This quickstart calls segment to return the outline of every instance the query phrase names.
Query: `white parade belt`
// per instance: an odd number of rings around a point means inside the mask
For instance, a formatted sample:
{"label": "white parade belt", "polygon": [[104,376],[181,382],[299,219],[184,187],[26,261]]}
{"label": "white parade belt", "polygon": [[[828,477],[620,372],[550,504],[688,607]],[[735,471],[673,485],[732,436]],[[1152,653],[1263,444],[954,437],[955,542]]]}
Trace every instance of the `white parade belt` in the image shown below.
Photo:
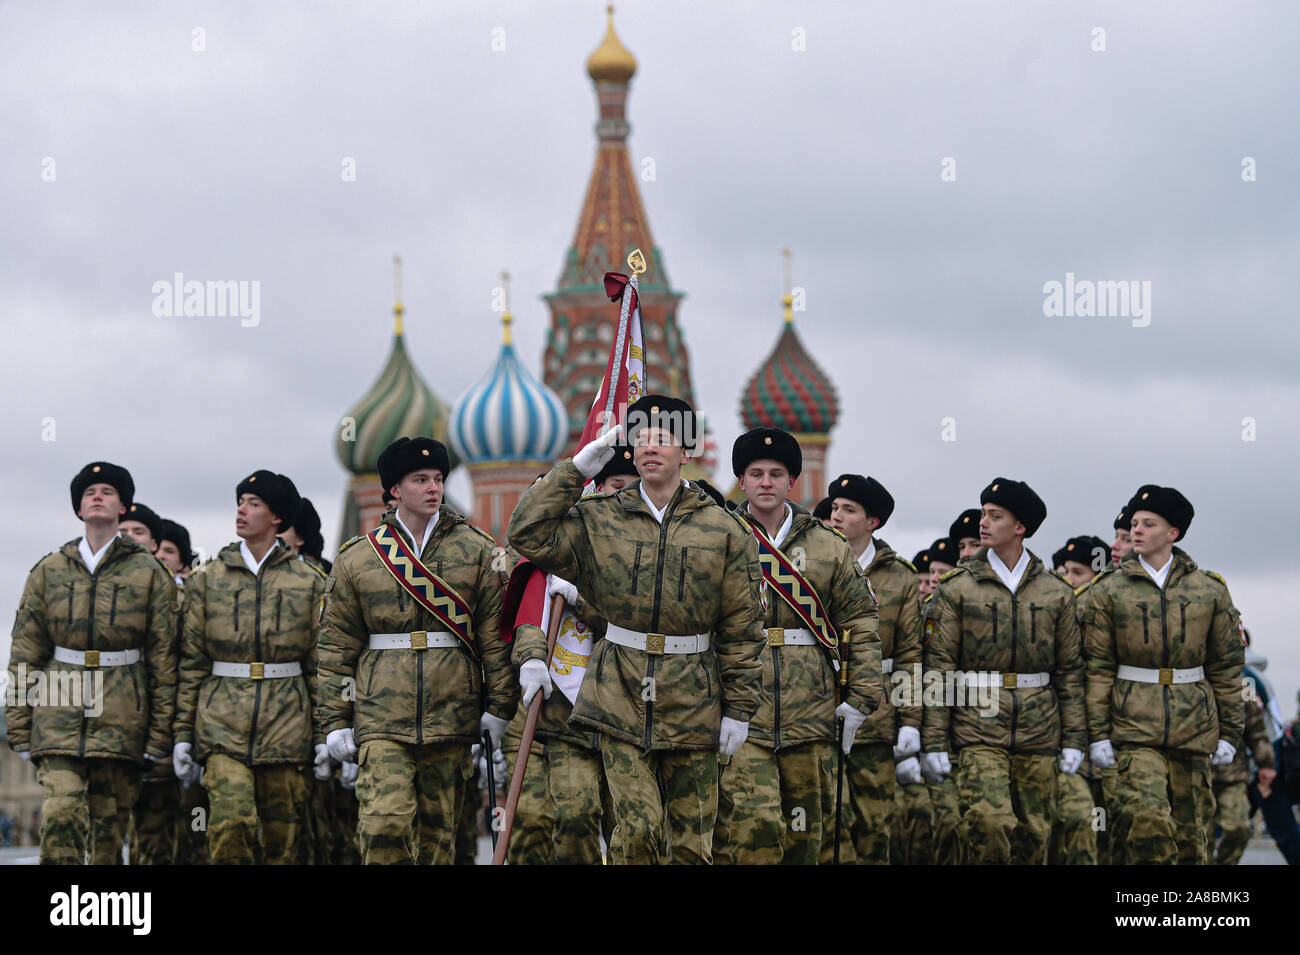
{"label": "white parade belt", "polygon": [[709,649],[710,639],[708,634],[678,636],[652,633],[641,633],[609,624],[605,638],[615,644],[643,651],[653,655],[698,653]]}
{"label": "white parade belt", "polygon": [[136,663],[143,657],[139,648],[117,651],[106,651],[94,650],[82,651],[65,648],[55,645],[53,655],[53,659],[59,662],[92,668],[124,666]]}
{"label": "white parade belt", "polygon": [[302,664],[298,661],[283,663],[267,663],[261,662],[245,663],[213,661],[211,671],[214,676],[253,679],[274,679],[294,677],[302,674]]}
{"label": "white parade belt", "polygon": [[1204,666],[1181,669],[1173,668],[1145,668],[1126,665],[1118,665],[1116,677],[1120,679],[1153,684],[1176,685],[1195,683],[1205,679]]}
{"label": "white parade belt", "polygon": [[765,632],[769,646],[813,646],[819,643],[812,632],[806,629],[784,628],[765,628]]}
{"label": "white parade belt", "polygon": [[460,641],[453,633],[445,631],[436,632],[416,631],[408,633],[395,633],[371,634],[369,638],[369,648],[378,650],[401,649],[423,650],[431,648],[449,648],[458,646]]}
{"label": "white parade belt", "polygon": [[1017,673],[993,671],[989,672],[974,671],[963,673],[963,681],[967,687],[999,687],[1007,689],[1046,687],[1050,681],[1050,674],[1046,672],[1028,673]]}
{"label": "white parade belt", "polygon": [[894,666],[894,662],[893,658],[883,658],[881,668],[883,674],[888,674],[893,672]]}

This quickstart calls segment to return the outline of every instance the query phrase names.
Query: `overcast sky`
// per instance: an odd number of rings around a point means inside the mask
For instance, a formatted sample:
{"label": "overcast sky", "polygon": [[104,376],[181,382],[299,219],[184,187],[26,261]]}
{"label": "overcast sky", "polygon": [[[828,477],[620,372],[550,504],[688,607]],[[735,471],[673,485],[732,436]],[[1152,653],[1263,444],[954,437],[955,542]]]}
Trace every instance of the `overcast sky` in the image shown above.
{"label": "overcast sky", "polygon": [[[1291,714],[1300,677],[1294,602],[1300,589],[1294,542],[1300,414],[1298,266],[1300,7],[1293,3],[995,4],[629,2],[618,4],[616,29],[639,63],[629,99],[632,160],[655,159],[642,195],[673,286],[687,294],[679,314],[696,373],[696,392],[728,462],[742,385],[780,333],[781,246],[794,249],[794,280],[808,295],[796,327],[841,395],[829,468],[873,474],[892,490],[898,506],[882,536],[907,556],[931,542],[994,475],[1028,480],[1048,503],[1049,517],[1029,546],[1045,558],[1073,534],[1109,535],[1112,516],[1142,482],[1177,485],[1197,508],[1185,549],[1225,577]],[[66,488],[84,462],[105,457],[133,471],[138,499],[186,525],[209,552],[233,539],[233,485],[257,466],[288,473],[318,505],[333,552],[346,476],[332,453],[337,422],[376,378],[391,345],[391,255],[403,254],[408,344],[417,367],[442,399],[451,403],[491,365],[501,335],[491,296],[502,268],[511,270],[518,349],[536,373],[549,315],[539,296],[555,286],[594,156],[595,98],[584,62],[604,34],[604,4],[584,3],[7,3],[0,7],[0,319],[3,330],[0,508],[14,539],[0,556],[0,614],[11,620],[26,572],[41,555],[81,533]],[[153,284],[180,272],[188,279],[260,282],[260,317],[155,317]],[[1045,317],[1044,283],[1083,280],[1150,282],[1149,325],[1124,317]],[[468,480],[458,476],[451,491],[468,503]]]}

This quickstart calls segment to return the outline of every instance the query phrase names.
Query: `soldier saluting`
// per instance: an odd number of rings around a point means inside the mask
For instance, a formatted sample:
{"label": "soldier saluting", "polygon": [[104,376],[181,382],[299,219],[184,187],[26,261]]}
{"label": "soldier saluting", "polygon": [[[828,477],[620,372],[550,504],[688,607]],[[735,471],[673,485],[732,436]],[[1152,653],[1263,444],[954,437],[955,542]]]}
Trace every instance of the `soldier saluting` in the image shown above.
{"label": "soldier saluting", "polygon": [[572,581],[581,595],[609,622],[605,640],[597,644],[575,702],[572,722],[597,729],[615,823],[609,855],[612,862],[654,864],[664,855],[674,862],[710,862],[718,801],[718,752],[730,756],[744,741],[761,695],[763,639],[758,590],[761,574],[755,537],[705,492],[686,483],[679,474],[696,443],[695,413],[684,400],[646,394],[627,409],[627,432],[641,479],[615,494],[582,497],[583,485],[612,457],[619,430],[614,427],[530,487],[516,507],[509,526],[510,543],[524,556],[548,572]]}
{"label": "soldier saluting", "polygon": [[[786,499],[802,469],[802,452],[794,436],[777,428],[757,428],[738,437],[732,451],[733,470],[747,499],[739,512],[758,543],[763,579],[764,628],[768,649],[763,655],[763,701],[751,724],[749,737],[721,768],[719,820],[715,835],[716,860],[744,864],[818,864],[824,844],[834,852],[836,718],[844,718],[842,749],[850,754],[860,727],[881,705],[879,618],[875,600],[846,539]],[[837,709],[836,690],[841,651],[839,636],[847,634],[848,693]],[[893,780],[892,721],[886,752],[888,781]],[[881,852],[887,863],[888,838],[886,829]]]}
{"label": "soldier saluting", "polygon": [[444,479],[450,469],[447,448],[429,437],[400,437],[382,451],[376,465],[385,491],[398,505],[384,515],[379,527],[340,546],[326,588],[319,651],[319,718],[331,755],[343,762],[357,762],[360,839],[364,864],[451,864],[471,766],[470,747],[489,731],[495,749],[515,709],[518,690],[508,658],[509,647],[497,634],[503,593],[493,562],[494,540],[442,503]]}
{"label": "soldier saluting", "polygon": [[1199,567],[1176,543],[1184,539],[1194,513],[1191,503],[1175,488],[1144,484],[1124,508],[1131,520],[1132,549],[1113,571],[1092,583],[1086,627],[1088,716],[1092,763],[1099,767],[1117,766],[1111,846],[1116,863],[1203,864],[1207,861],[1206,827],[1214,812],[1210,766],[1230,764],[1245,726],[1240,684],[1244,652],[1237,611],[1222,577]]}
{"label": "soldier saluting", "polygon": [[[175,586],[168,571],[140,544],[118,533],[119,521],[133,502],[134,484],[125,468],[100,460],[85,466],[71,481],[72,509],[85,524],[85,535],[43,558],[30,572],[17,611],[8,674],[19,703],[6,708],[9,746],[25,760],[34,760],[44,795],[40,858],[41,863],[83,864],[90,846],[92,864],[119,864],[130,810],[138,795],[143,764],[165,759],[169,750],[176,689],[175,624],[177,611]],[[30,676],[36,670],[81,690],[76,700],[44,699],[32,706]]]}
{"label": "soldier saluting", "polygon": [[262,469],[239,481],[235,490],[237,542],[228,545],[190,576],[186,589],[186,607],[173,762],[177,778],[193,784],[201,763],[207,768],[202,780],[210,799],[209,852],[212,864],[294,864],[309,787],[305,770],[326,757],[323,738],[314,733],[314,676],[318,613],[324,583],[319,573],[299,560],[277,537],[278,528],[293,521],[301,500],[291,479]]}
{"label": "soldier saluting", "polygon": [[[1022,545],[1046,519],[1046,506],[1026,483],[997,477],[981,494],[980,551],[943,576],[936,594],[937,624],[927,635],[924,655],[926,671],[957,672],[966,698],[924,708],[922,737],[931,774],[945,775],[950,769],[949,744],[958,751],[957,782],[965,863],[1044,863],[1054,806],[1057,755],[1064,773],[1077,772],[1085,739],[1082,656],[1072,588]],[[976,707],[972,698],[982,688],[993,689],[997,709]]]}

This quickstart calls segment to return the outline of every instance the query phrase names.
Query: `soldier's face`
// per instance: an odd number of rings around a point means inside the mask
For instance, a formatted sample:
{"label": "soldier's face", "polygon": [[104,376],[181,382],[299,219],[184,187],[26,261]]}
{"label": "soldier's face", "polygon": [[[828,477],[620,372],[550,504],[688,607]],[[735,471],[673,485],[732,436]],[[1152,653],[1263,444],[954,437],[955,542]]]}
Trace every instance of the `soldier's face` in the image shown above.
{"label": "soldier's face", "polygon": [[83,493],[78,515],[82,520],[119,518],[125,514],[126,510],[116,489],[112,485],[100,483],[88,486]]}
{"label": "soldier's face", "polygon": [[1122,528],[1116,530],[1116,534],[1115,539],[1112,544],[1112,562],[1116,564],[1132,550],[1132,543],[1130,531]]}
{"label": "soldier's face", "polygon": [[985,504],[982,509],[980,524],[980,544],[995,550],[1013,543],[1017,537],[1024,534],[1024,526],[1008,511],[993,504]]}
{"label": "soldier's face", "polygon": [[934,591],[931,582],[930,572],[918,572],[917,579],[919,591],[922,598],[929,596]]}
{"label": "soldier's face", "polygon": [[1142,557],[1160,553],[1171,546],[1179,536],[1178,530],[1170,525],[1164,518],[1152,512],[1138,511],[1133,515],[1131,533],[1132,549]]}
{"label": "soldier's face", "polygon": [[237,506],[236,529],[237,536],[246,540],[255,540],[265,537],[269,532],[273,534],[277,519],[263,500],[255,494],[245,493],[240,498]]}
{"label": "soldier's face", "polygon": [[979,538],[966,537],[960,539],[958,542],[959,558],[963,558],[976,554],[981,546]]}
{"label": "soldier's face", "polygon": [[642,479],[648,479],[653,482],[666,476],[674,478],[680,474],[680,470],[689,460],[689,455],[669,430],[656,427],[643,427],[636,432],[633,441],[634,463]]}
{"label": "soldier's face", "polygon": [[437,511],[441,503],[444,487],[444,476],[439,469],[430,468],[414,471],[404,476],[394,488],[394,496],[403,510],[415,516],[430,518]]}
{"label": "soldier's face", "polygon": [[130,538],[141,544],[151,553],[155,553],[158,546],[147,526],[141,522],[130,520],[120,522],[119,529],[122,535]]}
{"label": "soldier's face", "polygon": [[794,479],[784,465],[773,460],[759,460],[750,463],[739,477],[740,488],[745,494],[751,509],[762,511],[773,511],[785,502],[794,483]]}
{"label": "soldier's face", "polygon": [[868,516],[861,504],[846,498],[836,498],[832,500],[831,526],[840,532],[851,541],[865,541],[879,524],[876,518]]}
{"label": "soldier's face", "polygon": [[938,585],[941,577],[946,573],[954,569],[954,565],[947,564],[941,561],[936,561],[932,560],[930,567],[930,584],[932,592]]}
{"label": "soldier's face", "polygon": [[612,475],[604,480],[597,488],[598,493],[614,493],[628,486],[635,478],[630,475]]}
{"label": "soldier's face", "polygon": [[167,539],[158,544],[156,555],[164,564],[173,575],[180,573],[185,568],[177,545]]}
{"label": "soldier's face", "polygon": [[1064,561],[1062,573],[1072,586],[1076,589],[1091,580],[1095,575],[1091,567],[1087,564],[1071,560]]}
{"label": "soldier's face", "polygon": [[301,548],[304,543],[303,539],[300,537],[294,528],[290,528],[281,532],[278,536],[289,546],[295,549]]}

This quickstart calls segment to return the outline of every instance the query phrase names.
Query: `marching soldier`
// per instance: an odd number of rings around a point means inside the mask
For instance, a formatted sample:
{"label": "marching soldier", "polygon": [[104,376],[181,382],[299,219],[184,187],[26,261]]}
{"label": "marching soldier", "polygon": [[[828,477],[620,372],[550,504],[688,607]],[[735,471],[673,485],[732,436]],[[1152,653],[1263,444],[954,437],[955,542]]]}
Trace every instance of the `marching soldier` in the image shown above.
{"label": "marching soldier", "polygon": [[[961,832],[965,862],[985,864],[1044,863],[1054,808],[1057,759],[1065,772],[1074,773],[1082,762],[1085,731],[1082,660],[1073,590],[1022,545],[1046,519],[1046,506],[1027,484],[998,477],[982,493],[981,550],[943,577],[936,595],[938,621],[925,644],[926,671],[958,672],[957,697],[946,706],[924,707],[923,741],[932,774],[947,775],[951,768],[948,747],[957,751],[957,787],[962,811]],[[986,705],[980,687],[994,691]]]}
{"label": "marching soldier", "polygon": [[291,527],[283,528],[279,535],[287,545],[294,548],[300,560],[306,561],[319,569],[323,576],[327,576],[332,568],[332,563],[323,558],[324,539],[321,530],[321,518],[309,498],[301,498],[300,510]]}
{"label": "marching soldier", "polygon": [[[929,764],[923,758],[921,764],[922,777],[927,789],[931,808],[931,828],[929,846],[914,853],[921,858],[927,850],[934,864],[945,865],[960,864],[962,848],[960,836],[961,813],[956,782],[951,774],[946,775],[932,771]],[[924,646],[938,624],[938,602],[935,595],[940,577],[952,569],[961,558],[957,547],[950,537],[936,540],[925,552],[924,564],[928,572],[927,586],[929,591],[922,595],[921,616]]]}
{"label": "marching soldier", "polygon": [[150,554],[156,554],[162,534],[162,520],[156,513],[145,505],[133,501],[119,525],[119,531],[139,543]]}
{"label": "marching soldier", "polygon": [[[85,524],[85,535],[43,558],[30,572],[20,602],[13,633],[8,677],[20,700],[6,709],[9,746],[25,760],[34,760],[43,792],[41,863],[84,864],[90,846],[92,864],[120,864],[130,809],[138,796],[142,765],[167,759],[176,691],[175,626],[177,609],[175,585],[164,567],[133,539],[118,534],[119,522],[131,506],[135,485],[126,469],[102,460],[86,465],[71,481],[72,509]],[[29,673],[59,674],[61,685],[81,688],[78,700],[30,698]]]}
{"label": "marching soldier", "polygon": [[917,552],[912,561],[916,574],[918,586],[918,597],[923,602],[934,592],[931,585],[929,548]]}
{"label": "marching soldier", "polygon": [[518,691],[498,629],[502,592],[493,562],[495,542],[443,503],[443,483],[450,466],[447,449],[434,439],[400,437],[380,453],[377,470],[386,493],[397,503],[377,528],[340,546],[326,588],[319,652],[319,719],[332,756],[360,767],[356,786],[362,859],[365,864],[451,864],[469,777],[473,774],[469,748],[487,731],[495,748],[514,710]]}
{"label": "marching soldier", "polygon": [[[763,699],[740,750],[723,760],[714,856],[719,863],[817,864],[827,846],[827,861],[834,856],[836,718],[844,719],[841,749],[850,756],[863,725],[881,706],[880,650],[876,602],[843,535],[830,531],[787,497],[802,469],[802,452],[794,436],[776,428],[756,428],[737,438],[732,451],[733,470],[747,499],[739,512],[759,545],[768,650],[763,656]],[[893,773],[892,753],[888,742],[883,748],[889,766],[883,766],[879,744],[858,764],[857,791],[877,815]],[[846,699],[836,705],[837,670],[841,665],[849,667]],[[883,832],[883,856],[887,863],[888,829]],[[838,639],[847,634],[845,654]],[[880,825],[874,817],[862,823]]]}
{"label": "marching soldier", "polygon": [[164,518],[160,520],[161,533],[155,555],[164,565],[171,574],[179,587],[183,586],[184,581],[189,575],[194,558],[188,530],[177,522]]}
{"label": "marching soldier", "polygon": [[1175,542],[1183,541],[1195,510],[1177,489],[1144,484],[1128,503],[1133,549],[1114,570],[1093,585],[1086,623],[1088,716],[1093,765],[1118,767],[1111,848],[1123,847],[1125,863],[1204,864],[1207,860],[1205,833],[1214,811],[1210,766],[1231,763],[1245,726],[1240,690],[1244,652],[1237,611],[1221,576],[1201,569]]}
{"label": "marching soldier", "polygon": [[[920,750],[921,703],[920,688],[910,685],[914,665],[922,661],[920,607],[915,567],[893,551],[885,541],[874,536],[892,514],[895,500],[876,479],[847,473],[832,481],[828,493],[834,498],[833,526],[846,536],[862,573],[867,577],[878,601],[883,687],[882,703],[858,733],[858,743],[847,756],[849,786],[854,813],[853,841],[858,864],[889,864],[897,782],[914,785],[922,783],[917,754]],[[907,681],[901,707],[892,706],[893,672],[898,671]]]}
{"label": "marching soldier", "polygon": [[957,560],[975,555],[980,548],[979,525],[982,515],[981,509],[971,508],[962,512],[949,527],[949,542],[956,552]]}
{"label": "marching soldier", "polygon": [[826,526],[832,526],[833,503],[833,499],[829,497],[825,497],[819,501],[812,512],[813,517],[820,521]]}
{"label": "marching soldier", "polygon": [[1126,505],[1118,514],[1113,523],[1115,534],[1115,538],[1111,546],[1111,560],[1113,565],[1117,566],[1132,549],[1131,534],[1131,516]]}
{"label": "marching soldier", "polygon": [[[605,786],[596,733],[568,725],[573,703],[596,641],[602,637],[606,623],[586,604],[571,583],[525,563],[515,571],[540,591],[547,606],[556,594],[564,596],[567,606],[551,667],[546,666],[547,639],[540,612],[519,581],[508,588],[501,620],[514,620],[512,660],[519,671],[523,699],[506,733],[504,749],[513,775],[531,698],[539,689],[545,694],[517,808],[507,857],[510,864],[601,864],[600,844]],[[613,494],[637,478],[633,450],[629,445],[618,445],[612,458],[594,479],[597,494]]]}
{"label": "marching soldier", "polygon": [[[1249,842],[1251,833],[1250,821],[1251,809],[1247,786],[1250,780],[1252,759],[1259,768],[1259,783],[1266,791],[1276,777],[1274,748],[1268,737],[1263,704],[1258,698],[1243,701],[1245,732],[1231,763],[1213,767],[1213,787],[1215,798],[1215,813],[1207,828],[1208,861],[1223,865],[1238,865]],[[1222,836],[1216,839],[1216,827]]]}
{"label": "marching soldier", "polygon": [[928,551],[929,557],[931,593],[937,590],[939,580],[946,574],[955,568],[959,558],[956,547],[950,539],[945,537],[934,541]]}
{"label": "marching soldier", "polygon": [[763,638],[758,591],[761,576],[756,539],[730,513],[679,475],[695,446],[697,430],[693,409],[681,399],[647,394],[628,407],[626,429],[641,479],[616,494],[581,497],[585,480],[596,475],[613,454],[618,429],[613,429],[558,465],[523,495],[511,518],[508,538],[521,554],[545,570],[574,582],[579,592],[610,623],[580,688],[571,722],[597,730],[616,823],[608,853],[613,863],[656,863],[662,854],[674,862],[710,862],[718,802],[718,753],[730,757],[745,740],[761,696]]}
{"label": "marching soldier", "polygon": [[240,481],[235,489],[238,544],[229,544],[191,576],[186,588],[186,612],[173,763],[177,778],[194,785],[201,765],[211,808],[208,825],[210,859],[213,864],[295,864],[308,790],[307,767],[329,765],[322,736],[313,732],[315,658],[320,600],[325,586],[318,571],[295,559],[293,551],[276,538],[279,526],[293,522],[300,500],[292,480],[268,470],[259,470]]}

